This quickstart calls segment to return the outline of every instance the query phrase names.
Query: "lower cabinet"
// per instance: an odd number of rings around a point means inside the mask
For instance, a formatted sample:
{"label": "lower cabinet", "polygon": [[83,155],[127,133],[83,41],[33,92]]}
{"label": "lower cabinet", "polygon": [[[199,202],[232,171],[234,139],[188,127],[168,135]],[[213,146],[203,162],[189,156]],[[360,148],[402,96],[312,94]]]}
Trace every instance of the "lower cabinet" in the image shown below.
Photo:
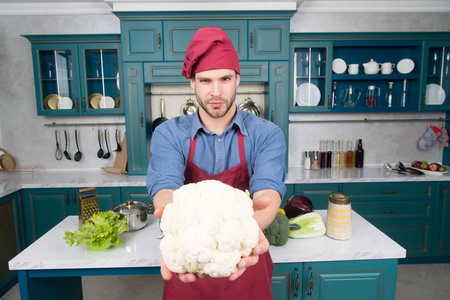
{"label": "lower cabinet", "polygon": [[[51,188],[47,189],[27,189],[23,190],[26,233],[26,243],[29,245],[48,231],[69,215],[78,215],[78,188]],[[105,211],[110,209],[115,205],[121,203],[119,187],[110,187],[106,188],[96,188],[100,211]]]}
{"label": "lower cabinet", "polygon": [[436,241],[433,245],[434,245],[433,254],[435,256],[450,256],[450,183],[442,183],[438,185],[439,197],[436,207],[436,213],[435,232],[434,237]]}
{"label": "lower cabinet", "polygon": [[315,209],[327,209],[328,205],[329,197],[332,194],[336,193],[341,192],[342,189],[341,184],[335,183],[337,184],[303,184],[295,185],[294,192],[295,190],[295,194],[303,195],[309,198],[312,202]]}
{"label": "lower cabinet", "polygon": [[275,264],[274,272],[272,280],[272,291],[274,298],[282,300],[286,299],[323,300],[357,300],[364,299],[366,300],[395,299],[395,294],[397,274],[397,260],[394,259],[390,260],[372,260],[350,261],[317,262],[291,263]]}
{"label": "lower cabinet", "polygon": [[122,187],[121,190],[121,194],[122,202],[124,202],[127,200],[133,200],[146,203],[149,204],[153,204],[152,201],[149,196],[147,187]]}

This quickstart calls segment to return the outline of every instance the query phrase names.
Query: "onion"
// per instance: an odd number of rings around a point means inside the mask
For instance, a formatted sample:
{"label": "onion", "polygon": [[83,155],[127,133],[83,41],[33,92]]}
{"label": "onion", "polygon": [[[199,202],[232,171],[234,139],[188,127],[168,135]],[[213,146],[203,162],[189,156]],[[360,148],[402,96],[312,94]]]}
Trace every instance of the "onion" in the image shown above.
{"label": "onion", "polygon": [[305,196],[301,195],[293,195],[293,196],[289,198],[289,199],[285,205],[284,208],[286,215],[289,219],[297,216],[312,212],[314,211],[314,208],[312,203],[310,199]]}

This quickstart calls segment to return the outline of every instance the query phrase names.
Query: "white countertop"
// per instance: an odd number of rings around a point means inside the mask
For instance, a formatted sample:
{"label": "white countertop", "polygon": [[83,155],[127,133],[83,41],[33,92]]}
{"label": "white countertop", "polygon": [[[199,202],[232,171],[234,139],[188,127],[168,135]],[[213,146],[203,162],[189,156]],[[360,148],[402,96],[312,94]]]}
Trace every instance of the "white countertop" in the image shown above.
{"label": "white countertop", "polygon": [[[88,248],[84,245],[69,247],[63,238],[65,230],[73,231],[78,228],[78,216],[69,216],[27,248],[20,253],[9,262],[9,269],[14,270],[72,269],[100,268],[147,267],[159,267],[161,254],[159,248],[159,244],[162,233],[159,229],[159,223],[154,216],[149,215],[149,222],[145,228],[134,232],[123,233],[120,237],[122,245],[118,247],[112,247],[103,251],[95,251]],[[326,236],[309,239],[290,239],[286,245],[281,247],[271,246],[270,250],[274,263],[328,261],[355,260],[388,259],[406,258],[406,250],[392,240],[356,213],[353,211],[353,235],[351,239],[344,241],[334,240]],[[326,222],[326,210],[317,210],[322,217]]]}
{"label": "white countertop", "polygon": [[[146,186],[146,175],[130,175],[124,174],[120,175],[116,174],[108,173],[102,170],[45,170],[45,171],[34,173],[19,172],[15,173],[0,173],[0,198],[21,189],[30,188],[74,188],[97,187],[119,187]],[[312,170],[306,170],[301,167],[289,168],[286,180],[286,184],[309,183],[325,183],[390,182],[440,181],[450,181],[450,173],[420,176],[414,176],[400,175],[394,172],[388,172],[379,165],[371,165],[360,169],[356,168],[337,168],[321,169],[316,171]]]}

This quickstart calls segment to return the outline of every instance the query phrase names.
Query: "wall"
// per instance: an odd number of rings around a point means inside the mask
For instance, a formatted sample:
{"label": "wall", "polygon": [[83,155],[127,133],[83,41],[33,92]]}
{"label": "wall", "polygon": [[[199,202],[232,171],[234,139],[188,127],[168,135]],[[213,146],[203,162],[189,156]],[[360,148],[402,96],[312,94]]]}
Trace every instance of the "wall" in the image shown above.
{"label": "wall", "polygon": [[[96,155],[98,148],[96,127],[79,127],[83,159],[78,163],[66,160],[56,161],[54,157],[55,149],[54,130],[43,125],[54,122],[60,123],[95,122],[124,122],[124,117],[37,117],[36,110],[30,43],[20,35],[29,34],[120,33],[119,19],[113,15],[91,15],[87,16],[72,15],[62,16],[1,16],[0,24],[0,147],[4,148],[16,158],[19,167],[28,168],[29,166],[42,165],[47,169],[96,169],[114,164],[114,155],[108,160],[99,160]],[[388,131],[386,124],[368,124],[361,127],[353,124],[342,124],[338,126],[327,124],[291,124],[290,129],[290,166],[301,166],[301,151],[318,149],[319,140],[323,138],[364,138],[367,156],[366,163],[381,163],[387,160],[394,162],[401,159],[407,161],[417,157],[428,157],[432,160],[440,161],[442,150],[437,144],[430,151],[420,152],[415,147],[415,143],[426,130],[427,123],[421,122],[409,127],[407,123],[388,123]],[[450,14],[340,14],[318,13],[298,13],[292,18],[291,31],[295,32],[368,31],[450,31]],[[75,144],[73,138],[73,128],[68,128],[70,133],[70,152],[75,154]],[[400,114],[394,117],[412,118],[424,116]],[[382,144],[390,146],[381,151],[373,151]],[[311,132],[318,136],[314,140],[307,138]],[[329,118],[329,115],[317,115],[312,118]],[[301,115],[291,115],[292,119],[306,117]],[[110,128],[110,141],[112,141],[114,128]],[[435,113],[431,117],[443,116],[443,114]],[[352,115],[355,119],[366,115]],[[64,137],[60,132],[60,140]],[[404,157],[405,149],[408,156]],[[124,128],[120,128],[123,134]]]}
{"label": "wall", "polygon": [[[410,121],[398,121],[402,119],[428,119],[445,118],[445,113],[402,113],[394,114],[372,113],[362,114],[290,114],[290,120],[312,121],[327,120],[345,120],[382,119],[386,120],[395,119],[395,121],[367,122],[313,123],[291,123],[289,129],[289,167],[302,167],[303,152],[319,150],[320,139],[351,139],[354,147],[357,138],[362,138],[365,150],[365,165],[382,164],[386,162],[395,163],[399,161],[409,163],[414,160],[424,160],[435,162],[442,162],[443,146],[436,142],[433,146],[426,151],[421,150],[417,147],[417,143],[427,130],[430,123],[442,127],[442,122]],[[291,20],[291,32],[378,32],[401,31],[450,31],[450,13],[341,13],[337,14],[329,13],[302,13],[298,12]]]}

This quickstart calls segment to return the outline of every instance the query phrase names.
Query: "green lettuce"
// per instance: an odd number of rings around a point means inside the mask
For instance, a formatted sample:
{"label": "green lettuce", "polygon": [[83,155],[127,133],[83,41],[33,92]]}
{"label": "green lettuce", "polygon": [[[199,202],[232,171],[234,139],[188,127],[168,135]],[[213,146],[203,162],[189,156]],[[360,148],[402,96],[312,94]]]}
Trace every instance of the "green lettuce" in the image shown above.
{"label": "green lettuce", "polygon": [[74,232],[65,231],[64,239],[69,246],[75,244],[78,246],[84,243],[90,248],[94,250],[103,250],[113,246],[120,246],[121,242],[118,236],[122,233],[130,230],[125,219],[119,220],[120,215],[111,211],[107,211],[105,212],[99,212],[95,214],[88,220],[77,230]]}

